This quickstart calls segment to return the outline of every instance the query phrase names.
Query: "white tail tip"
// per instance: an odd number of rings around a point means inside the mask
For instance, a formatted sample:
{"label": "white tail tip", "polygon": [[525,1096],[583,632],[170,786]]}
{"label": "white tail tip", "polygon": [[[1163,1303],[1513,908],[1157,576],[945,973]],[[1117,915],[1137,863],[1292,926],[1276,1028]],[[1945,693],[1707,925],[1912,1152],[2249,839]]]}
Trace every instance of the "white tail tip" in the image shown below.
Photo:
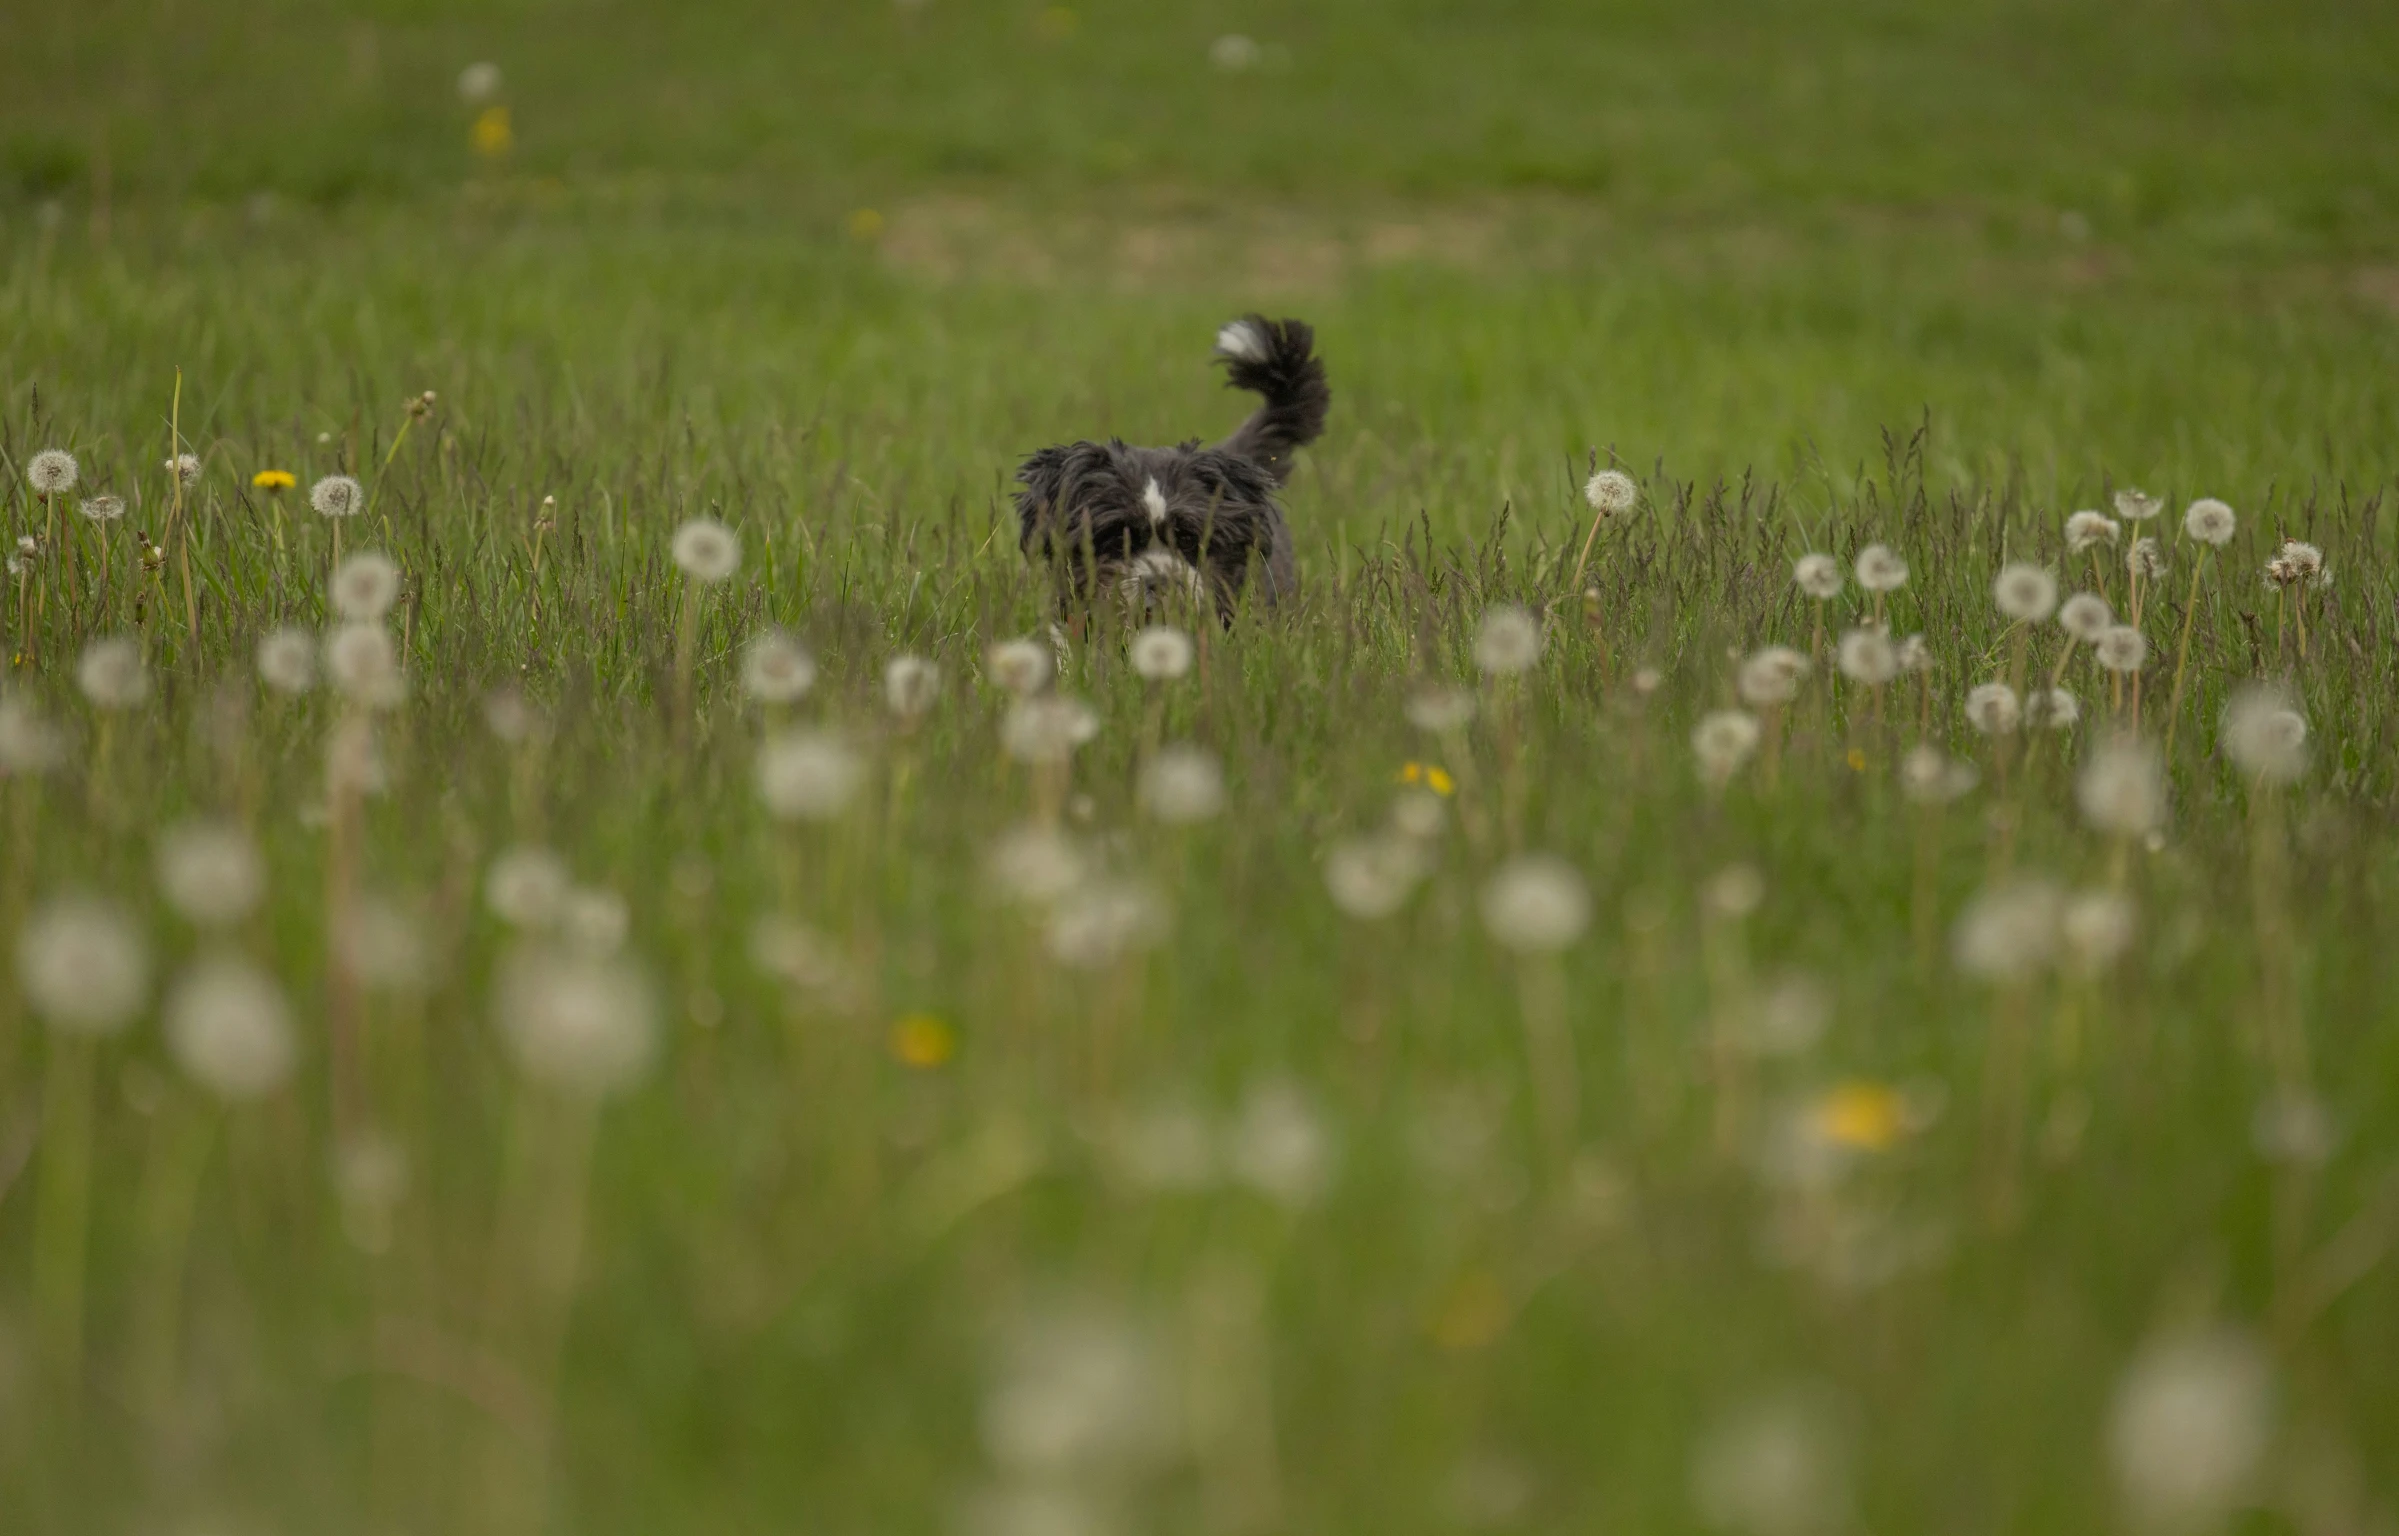
{"label": "white tail tip", "polygon": [[1252,361],[1262,360],[1267,354],[1266,340],[1254,323],[1243,320],[1229,323],[1221,328],[1216,339],[1216,350],[1220,355]]}

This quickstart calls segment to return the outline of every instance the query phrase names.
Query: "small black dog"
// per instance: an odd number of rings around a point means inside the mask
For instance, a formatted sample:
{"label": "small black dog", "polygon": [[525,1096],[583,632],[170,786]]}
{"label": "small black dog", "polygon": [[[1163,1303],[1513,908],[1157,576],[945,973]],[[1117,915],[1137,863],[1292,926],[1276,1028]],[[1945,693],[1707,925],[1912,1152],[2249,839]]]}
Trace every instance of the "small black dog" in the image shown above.
{"label": "small black dog", "polygon": [[1097,597],[1113,595],[1133,621],[1181,605],[1211,605],[1228,626],[1256,564],[1267,604],[1292,594],[1297,580],[1291,538],[1275,493],[1288,478],[1294,451],[1320,436],[1331,397],[1323,366],[1313,353],[1313,330],[1305,322],[1252,315],[1228,324],[1217,335],[1216,358],[1227,365],[1230,386],[1258,393],[1264,401],[1233,435],[1208,448],[1195,439],[1168,449],[1082,441],[1033,453],[1019,470],[1020,546],[1029,559],[1052,570],[1062,617],[1077,620],[1089,614]]}

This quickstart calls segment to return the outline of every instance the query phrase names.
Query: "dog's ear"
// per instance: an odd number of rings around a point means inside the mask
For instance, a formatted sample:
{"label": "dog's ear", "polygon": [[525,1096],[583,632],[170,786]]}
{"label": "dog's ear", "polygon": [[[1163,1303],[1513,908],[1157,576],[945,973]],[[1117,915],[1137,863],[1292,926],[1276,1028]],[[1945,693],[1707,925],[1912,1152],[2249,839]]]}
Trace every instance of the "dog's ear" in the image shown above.
{"label": "dog's ear", "polygon": [[1042,449],[1026,458],[1015,476],[1024,488],[1015,496],[1021,522],[1020,549],[1029,556],[1048,559],[1054,537],[1067,525],[1069,513],[1078,497],[1081,481],[1100,451],[1091,443],[1078,443]]}

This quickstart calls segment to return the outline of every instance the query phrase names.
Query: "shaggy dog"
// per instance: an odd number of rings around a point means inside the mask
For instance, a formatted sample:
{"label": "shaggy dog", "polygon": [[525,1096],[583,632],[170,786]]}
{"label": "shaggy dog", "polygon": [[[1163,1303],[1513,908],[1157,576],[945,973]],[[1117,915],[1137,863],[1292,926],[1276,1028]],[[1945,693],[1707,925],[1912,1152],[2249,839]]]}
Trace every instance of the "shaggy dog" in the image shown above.
{"label": "shaggy dog", "polygon": [[1228,368],[1229,386],[1257,393],[1263,401],[1237,431],[1211,447],[1193,439],[1172,448],[1080,441],[1034,453],[1018,471],[1022,551],[1053,574],[1061,617],[1079,627],[1100,599],[1113,598],[1132,622],[1179,607],[1211,607],[1228,627],[1254,571],[1268,605],[1292,594],[1296,580],[1291,538],[1275,493],[1287,480],[1295,450],[1320,436],[1331,396],[1323,367],[1313,353],[1313,328],[1297,319],[1273,321],[1252,314],[1221,329],[1214,354]]}

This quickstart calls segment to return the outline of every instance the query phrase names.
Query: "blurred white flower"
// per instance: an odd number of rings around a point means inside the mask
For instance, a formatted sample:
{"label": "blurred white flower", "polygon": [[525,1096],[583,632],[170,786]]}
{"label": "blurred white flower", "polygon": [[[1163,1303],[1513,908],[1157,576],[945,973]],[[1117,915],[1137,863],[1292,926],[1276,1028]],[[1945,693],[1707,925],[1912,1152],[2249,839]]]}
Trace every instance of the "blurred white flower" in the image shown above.
{"label": "blurred white flower", "polygon": [[1584,491],[1585,502],[1603,519],[1613,519],[1631,511],[1638,503],[1640,491],[1638,482],[1622,470],[1611,468],[1597,471],[1585,482]]}
{"label": "blurred white flower", "polygon": [[521,746],[544,732],[545,722],[539,708],[515,685],[504,685],[489,692],[483,699],[483,717],[486,725],[496,739],[511,747]]}
{"label": "blurred white flower", "polygon": [[301,695],[314,687],[317,677],[317,641],[308,631],[294,627],[281,627],[263,636],[258,644],[255,660],[259,677],[264,685],[275,692],[287,695]]}
{"label": "blurred white flower", "polygon": [[397,600],[401,584],[401,569],[388,557],[376,551],[365,551],[347,556],[333,574],[329,594],[330,604],[338,618],[353,623],[375,623],[383,619]]}
{"label": "blurred white flower", "polygon": [[1243,34],[1226,34],[1216,39],[1209,47],[1210,62],[1218,69],[1228,73],[1240,73],[1256,68],[1262,58],[1262,50],[1254,40]]}
{"label": "blurred white flower", "polygon": [[2029,563],[2017,562],[2004,567],[1993,582],[1993,599],[2002,615],[2013,621],[2035,623],[2046,620],[2055,610],[2058,600],[2057,582],[2047,569]]}
{"label": "blurred white flower", "polygon": [[2100,544],[2114,545],[2122,530],[2115,520],[2100,512],[2087,510],[2073,513],[2066,521],[2065,530],[2068,552],[2073,555],[2083,553]]}
{"label": "blurred white flower", "polygon": [[2057,610],[2057,622],[2075,640],[2084,643],[2095,643],[2114,622],[2113,614],[2104,598],[2092,593],[2081,592],[2068,597]]}
{"label": "blurred white flower", "polygon": [[1294,1210],[1315,1204],[1328,1190],[1333,1174],[1334,1141],[1310,1097],[1295,1084],[1277,1079],[1250,1085],[1223,1133],[1222,1161],[1230,1176]]}
{"label": "blurred white flower", "polygon": [[1852,681],[1871,687],[1881,687],[1898,675],[1899,665],[1897,652],[1885,630],[1879,627],[1866,627],[1849,630],[1840,637],[1838,648],[1838,664],[1842,673]]}
{"label": "blurred white flower", "polygon": [[920,719],[929,712],[939,695],[942,681],[940,669],[931,661],[912,655],[898,655],[886,662],[884,677],[886,706],[895,717],[909,721]]}
{"label": "blurred white flower", "polygon": [[85,500],[80,507],[81,514],[88,520],[97,523],[113,522],[122,518],[126,511],[126,504],[122,497],[104,494]]}
{"label": "blurred white flower", "polygon": [[2027,727],[2063,733],[2072,729],[2080,720],[2080,701],[2070,692],[2062,688],[2046,688],[2036,686],[2023,702],[2024,723]]}
{"label": "blurred white flower", "polygon": [[1095,714],[1080,701],[1060,695],[1048,694],[1018,698],[1002,721],[1000,734],[1002,747],[1010,758],[1031,765],[1058,765],[1067,762],[1077,748],[1095,738],[1100,725]]}
{"label": "blurred white flower", "polygon": [[2097,975],[2111,966],[2129,950],[2137,928],[2137,911],[2130,898],[2114,891],[2087,891],[2071,896],[2063,909],[2059,926],[2065,955],[2075,971],[2086,976]]}
{"label": "blurred white flower", "polygon": [[2339,1129],[2329,1107],[2319,1098],[2299,1088],[2273,1091],[2258,1107],[2251,1121],[2251,1143],[2260,1158],[2271,1164],[2302,1168],[2319,1168],[2330,1158],[2339,1140]]}
{"label": "blurred white flower", "polygon": [[2076,799],[2085,822],[2098,832],[2118,838],[2140,838],[2163,825],[2167,806],[2163,761],[2156,749],[2141,741],[2117,740],[2099,748],[2080,772],[2076,785]]}
{"label": "blurred white flower", "polygon": [[556,925],[560,938],[573,949],[598,958],[613,955],[621,949],[630,931],[630,912],[623,897],[603,887],[571,887],[560,903]]}
{"label": "blurred white flower", "polygon": [[2114,493],[2112,500],[2117,516],[2131,523],[2147,522],[2162,511],[2163,504],[2161,500],[2137,489],[2127,488]]}
{"label": "blurred white flower", "polygon": [[101,1036],[122,1030],[143,1007],[148,994],[149,956],[140,932],[115,903],[84,896],[55,899],[34,911],[17,935],[17,979],[33,1012],[64,1033]]}
{"label": "blurred white flower", "polygon": [[1807,553],[1794,562],[1794,580],[1804,595],[1820,602],[1839,597],[1845,580],[1838,564],[1829,554]]}
{"label": "blurred white flower", "polygon": [[2265,783],[2279,785],[2294,782],[2306,771],[2309,728],[2305,719],[2292,705],[2288,694],[2274,684],[2253,684],[2237,692],[2227,708],[2221,738],[2226,754],[2243,774]]}
{"label": "blurred white flower", "polygon": [[1788,704],[1797,696],[1800,685],[1812,671],[1812,664],[1807,656],[1787,646],[1771,645],[1754,652],[1741,665],[1737,678],[1737,693],[1744,704],[1761,709]]}
{"label": "blurred white flower", "polygon": [[84,648],[77,667],[77,684],[91,704],[100,709],[113,711],[132,709],[146,701],[150,692],[150,679],[139,641],[127,635],[95,639]]}
{"label": "blurred white flower", "polygon": [[1215,1129],[1203,1113],[1187,1104],[1169,1102],[1118,1118],[1107,1141],[1111,1171],[1123,1182],[1140,1191],[1159,1193],[1189,1192],[1207,1188],[1216,1178],[1218,1167]]}
{"label": "blurred white flower", "polygon": [[1005,1472],[1029,1485],[1067,1487],[1096,1482],[1105,1485],[1132,1477],[1161,1457],[1170,1446],[1177,1402],[1160,1353],[1146,1330],[1112,1309],[1086,1304],[1051,1308],[1020,1318],[1004,1339],[980,1415],[981,1438],[992,1461]]}
{"label": "blurred white flower", "polygon": [[557,921],[573,881],[565,861],[546,848],[522,846],[503,851],[493,859],[485,875],[484,891],[486,901],[494,913],[511,926],[529,930],[546,929]]}
{"label": "blurred white flower", "polygon": [[1979,773],[1971,763],[1951,759],[1937,748],[1922,744],[1909,752],[1900,765],[1902,790],[1912,802],[1925,805],[1948,804],[1971,792],[1979,781]]}
{"label": "blurred white flower", "polygon": [[44,775],[62,764],[67,746],[60,731],[50,723],[30,699],[0,690],[0,778]]}
{"label": "blurred white flower", "polygon": [[1337,844],[1327,852],[1324,864],[1324,880],[1335,905],[1347,916],[1361,920],[1373,920],[1388,916],[1401,906],[1428,871],[1428,857],[1417,840],[1378,833]]}
{"label": "blurred white flower", "polygon": [[1089,861],[1073,840],[1052,829],[1027,825],[1002,834],[992,845],[985,859],[985,876],[997,892],[1010,899],[1037,904],[1054,901],[1084,881],[1090,871]]}
{"label": "blurred white flower", "polygon": [[770,815],[779,820],[829,820],[842,815],[862,785],[866,773],[858,755],[835,734],[818,729],[793,729],[770,736],[759,749],[756,767],[757,790]]}
{"label": "blurred white flower", "polygon": [[1477,708],[1474,694],[1467,690],[1426,684],[1411,693],[1404,707],[1405,715],[1411,725],[1429,734],[1444,735],[1461,730],[1473,720]]}
{"label": "blurred white flower", "polygon": [[1849,1438],[1843,1406],[1828,1389],[1811,1385],[1771,1390],[1723,1414],[1698,1442],[1691,1463],[1691,1494],[1704,1523],[1743,1536],[1812,1536],[1844,1530],[1851,1524]]}
{"label": "blurred white flower", "polygon": [[2016,692],[2005,683],[1991,682],[1975,686],[1967,695],[1964,708],[1967,721],[1975,731],[1985,736],[2013,735],[2022,725],[2023,710]]}
{"label": "blurred white flower", "polygon": [[2236,532],[2237,518],[2233,509],[2224,502],[2211,498],[2203,498],[2193,502],[2185,512],[2184,533],[2196,542],[2219,547],[2228,543]]}
{"label": "blurred white flower", "polygon": [[217,821],[191,821],[171,827],[159,838],[155,870],[167,902],[185,919],[199,926],[214,928],[236,925],[253,911],[265,892],[265,866],[253,840],[239,825]]}
{"label": "blurred white flower", "polygon": [[1443,798],[1435,791],[1423,788],[1408,788],[1395,795],[1391,806],[1390,825],[1398,834],[1421,844],[1437,840],[1446,828],[1447,814]]}
{"label": "blurred white flower", "polygon": [[2019,877],[1985,889],[1969,902],[1953,930],[1953,951],[1958,967],[1967,974],[2002,986],[2029,981],[2052,962],[2058,949],[2062,899],[2055,885],[2037,878]]}
{"label": "blurred white flower", "polygon": [[1859,553],[1855,563],[1855,577],[1862,589],[1877,593],[1893,591],[1903,587],[1909,578],[1909,568],[1905,560],[1889,547],[1879,544],[1870,544]]}
{"label": "blurred white flower", "polygon": [[1476,665],[1489,676],[1511,676],[1523,673],[1535,665],[1541,654],[1543,639],[1540,621],[1523,607],[1510,604],[1492,607],[1482,618],[1474,650]]}
{"label": "blurred white flower", "polygon": [[1048,684],[1055,670],[1055,661],[1051,650],[1037,641],[1020,637],[999,642],[991,647],[987,656],[987,672],[992,682],[1004,690],[1021,698],[1032,695]]}
{"label": "blurred white flower", "polygon": [[518,949],[502,960],[493,987],[494,1018],[518,1068],[534,1081],[580,1098],[600,1099],[632,1088],[646,1074],[656,1050],[656,1004],[646,975],[627,962],[534,945]]}
{"label": "blurred white flower", "polygon": [[2140,580],[2153,581],[2163,576],[2167,569],[2167,560],[2163,547],[2157,539],[2152,537],[2141,537],[2132,541],[2127,550],[2126,567],[2129,573]]}
{"label": "blurred white flower", "polygon": [[2119,1380],[2108,1420],[2107,1451],[2125,1509],[2136,1527],[2159,1532],[2200,1532],[2218,1527],[2241,1506],[2257,1485],[2273,1430],[2274,1384],[2271,1362],[2263,1348],[2246,1334],[2227,1328],[2157,1339],[2143,1348]]}
{"label": "blurred white flower", "polygon": [[2094,655],[2103,669],[2116,674],[2138,673],[2146,663],[2148,651],[2147,641],[2142,633],[2128,625],[2113,625],[2101,633],[2094,646]]}
{"label": "blurred white flower", "polygon": [[387,898],[372,894],[359,897],[350,909],[344,930],[332,936],[344,961],[364,985],[372,990],[407,994],[423,991],[432,981],[432,957],[420,925],[404,908]]}
{"label": "blurred white flower", "polygon": [[1172,626],[1152,625],[1135,634],[1130,647],[1130,659],[1135,673],[1145,680],[1154,682],[1180,679],[1188,673],[1195,659],[1196,648],[1192,639],[1186,632]]}
{"label": "blurred white flower", "polygon": [[1082,884],[1060,896],[1051,910],[1046,936],[1049,953],[1061,963],[1080,969],[1098,969],[1129,952],[1150,947],[1164,936],[1168,925],[1166,906],[1148,887],[1127,881],[1099,880]]}
{"label": "blurred white flower", "polygon": [[464,66],[457,79],[457,90],[462,100],[469,105],[478,106],[489,103],[499,95],[503,84],[502,70],[495,62],[479,61]]}
{"label": "blurred white flower", "polygon": [[169,1050],[185,1073],[206,1090],[227,1101],[246,1101],[267,1095],[289,1078],[296,1062],[297,1041],[287,1002],[275,979],[248,961],[233,956],[200,960],[172,984],[164,1006],[164,1030]]}
{"label": "blurred white flower", "polygon": [[371,710],[390,710],[405,698],[405,681],[399,666],[397,647],[389,632],[379,623],[343,623],[332,632],[325,644],[325,670],[336,690],[352,702]]}
{"label": "blurred white flower", "polygon": [[1163,748],[1143,766],[1138,793],[1143,808],[1155,819],[1170,824],[1194,823],[1212,818],[1222,810],[1225,799],[1223,772],[1215,756],[1197,747],[1171,745]]}
{"label": "blurred white flower", "polygon": [[672,537],[671,552],[675,564],[694,581],[712,585],[727,581],[737,572],[740,561],[740,545],[737,535],[722,523],[710,518],[696,518],[683,523]]}
{"label": "blurred white flower", "polygon": [[1928,673],[1933,669],[1934,659],[1930,646],[1922,632],[1903,637],[1897,642],[1896,655],[1900,671],[1907,674]]}
{"label": "blurred white flower", "polygon": [[1762,733],[1754,716],[1738,710],[1717,710],[1704,715],[1692,732],[1691,743],[1703,779],[1711,785],[1721,787],[1745,764],[1757,748]]}
{"label": "blurred white flower", "polygon": [[752,637],[745,648],[741,674],[742,688],[752,700],[772,706],[796,702],[810,691],[817,677],[817,665],[802,646],[781,631],[769,630]]}
{"label": "blurred white flower", "polygon": [[1501,866],[1483,888],[1481,907],[1487,929],[1499,944],[1524,955],[1560,951],[1575,941],[1589,924],[1591,903],[1587,885],[1579,870],[1564,860],[1546,853],[1517,856]]}

